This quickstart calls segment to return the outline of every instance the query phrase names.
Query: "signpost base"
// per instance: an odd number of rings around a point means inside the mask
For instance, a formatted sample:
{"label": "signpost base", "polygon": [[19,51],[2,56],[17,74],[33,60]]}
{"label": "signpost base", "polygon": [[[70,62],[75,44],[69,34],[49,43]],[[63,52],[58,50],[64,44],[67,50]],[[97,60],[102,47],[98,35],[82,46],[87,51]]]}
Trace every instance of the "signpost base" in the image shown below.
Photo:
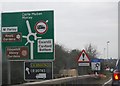
{"label": "signpost base", "polygon": [[12,84],[11,83],[11,63],[12,62],[8,61],[8,85]]}

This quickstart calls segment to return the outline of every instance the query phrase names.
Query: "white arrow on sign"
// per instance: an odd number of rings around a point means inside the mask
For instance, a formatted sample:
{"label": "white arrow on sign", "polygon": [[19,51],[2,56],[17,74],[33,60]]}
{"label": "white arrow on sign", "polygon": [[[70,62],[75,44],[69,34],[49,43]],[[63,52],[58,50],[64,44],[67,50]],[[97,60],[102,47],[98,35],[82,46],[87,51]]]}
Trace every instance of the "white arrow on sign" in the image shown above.
{"label": "white arrow on sign", "polygon": [[[31,53],[30,51],[31,57],[32,60],[33,58],[33,47],[34,41],[35,40],[39,39],[37,38],[43,38],[41,37],[37,37],[36,34],[38,33],[33,33],[31,32],[31,28],[28,20],[26,20],[26,22],[29,34],[26,36],[22,36],[22,37],[27,39],[27,41],[25,45],[28,45],[26,44],[30,43],[31,51],[30,49]],[[30,40],[31,35],[32,36],[34,37],[34,40],[32,40]]]}
{"label": "white arrow on sign", "polygon": [[28,67],[26,67],[26,69],[24,70],[26,70],[29,75],[30,73],[30,72]]}

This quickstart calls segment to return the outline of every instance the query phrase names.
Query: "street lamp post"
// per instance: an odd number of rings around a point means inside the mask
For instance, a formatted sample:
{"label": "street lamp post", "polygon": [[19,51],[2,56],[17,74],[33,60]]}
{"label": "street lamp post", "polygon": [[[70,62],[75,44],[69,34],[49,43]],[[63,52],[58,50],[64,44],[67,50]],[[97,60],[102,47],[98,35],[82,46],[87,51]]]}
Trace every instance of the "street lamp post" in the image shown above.
{"label": "street lamp post", "polygon": [[109,48],[108,50],[110,41],[107,41],[107,59],[109,56],[108,52],[109,54]]}
{"label": "street lamp post", "polygon": [[106,57],[105,52],[106,47],[105,49],[104,47],[104,59]]}

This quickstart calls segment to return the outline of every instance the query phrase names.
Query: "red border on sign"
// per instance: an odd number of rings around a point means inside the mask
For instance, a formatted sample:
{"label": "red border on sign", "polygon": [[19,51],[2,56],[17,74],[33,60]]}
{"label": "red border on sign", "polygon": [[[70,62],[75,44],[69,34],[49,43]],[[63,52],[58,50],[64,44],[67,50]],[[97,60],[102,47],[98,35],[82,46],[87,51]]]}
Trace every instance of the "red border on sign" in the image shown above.
{"label": "red border on sign", "polygon": [[[41,20],[42,21],[37,22],[34,27],[34,29],[35,29],[37,33],[42,34],[46,33],[48,29],[48,26],[45,21]],[[40,24],[40,22],[44,23],[46,26],[46,30],[45,31],[40,33],[40,32],[37,31],[37,27],[36,27],[39,22]]]}
{"label": "red border on sign", "polygon": [[[79,55],[78,59],[77,57],[77,61],[78,63],[85,62],[90,62],[90,58],[89,57],[87,53],[86,53],[84,49],[83,49]],[[78,61],[81,56],[83,52],[84,52],[89,60],[89,61]]]}

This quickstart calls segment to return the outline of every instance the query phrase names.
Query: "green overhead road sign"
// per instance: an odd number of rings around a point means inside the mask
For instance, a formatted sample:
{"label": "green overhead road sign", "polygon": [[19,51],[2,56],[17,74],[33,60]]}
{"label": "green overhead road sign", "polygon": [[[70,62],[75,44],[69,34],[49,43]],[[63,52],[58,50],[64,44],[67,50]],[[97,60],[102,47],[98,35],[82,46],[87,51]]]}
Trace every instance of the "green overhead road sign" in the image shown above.
{"label": "green overhead road sign", "polygon": [[50,61],[54,60],[54,12],[52,11],[32,11],[30,12],[16,12],[6,13],[2,13],[2,53],[3,59],[6,58],[10,60],[50,60]]}

